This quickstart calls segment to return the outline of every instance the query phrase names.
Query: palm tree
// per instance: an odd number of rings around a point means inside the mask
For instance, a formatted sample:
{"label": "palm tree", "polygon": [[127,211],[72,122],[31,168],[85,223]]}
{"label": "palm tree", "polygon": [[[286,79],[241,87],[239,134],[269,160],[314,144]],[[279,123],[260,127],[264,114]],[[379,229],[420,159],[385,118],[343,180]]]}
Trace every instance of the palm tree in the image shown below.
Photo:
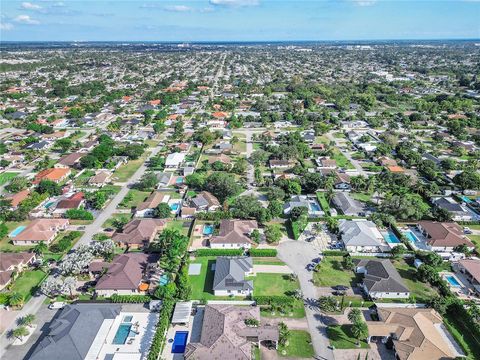
{"label": "palm tree", "polygon": [[368,336],[368,327],[366,323],[362,321],[353,324],[351,329],[352,331],[353,336],[357,339],[357,346],[360,346],[360,340],[362,339],[366,339]]}
{"label": "palm tree", "polygon": [[33,250],[36,253],[34,254],[40,255],[47,251],[48,250],[48,246],[42,241],[37,245],[35,246]]}
{"label": "palm tree", "polygon": [[21,324],[19,325],[26,326],[31,327],[36,318],[37,317],[33,314],[28,314],[26,315],[20,319],[19,323]]}
{"label": "palm tree", "polygon": [[8,302],[10,306],[16,307],[20,307],[22,306],[24,302],[24,298],[23,297],[20,293],[16,292],[13,292],[9,297],[9,298]]}
{"label": "palm tree", "polygon": [[362,315],[361,311],[357,308],[353,308],[348,314],[348,320],[352,323],[354,324],[358,322],[362,321]]}
{"label": "palm tree", "polygon": [[20,340],[21,341],[23,337],[28,335],[29,333],[29,332],[25,326],[21,326],[19,327],[18,327],[11,332],[11,336]]}

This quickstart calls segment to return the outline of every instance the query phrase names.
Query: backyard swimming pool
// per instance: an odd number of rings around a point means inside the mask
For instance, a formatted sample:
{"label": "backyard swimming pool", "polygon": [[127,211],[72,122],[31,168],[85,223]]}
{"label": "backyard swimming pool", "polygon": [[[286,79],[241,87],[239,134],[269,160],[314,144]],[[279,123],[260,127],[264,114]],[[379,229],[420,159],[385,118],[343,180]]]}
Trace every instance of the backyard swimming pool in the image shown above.
{"label": "backyard swimming pool", "polygon": [[450,275],[446,275],[445,278],[451,286],[456,287],[460,287],[461,285],[454,276]]}
{"label": "backyard swimming pool", "polygon": [[316,203],[314,202],[310,202],[310,206],[311,210],[317,212],[322,210],[320,206]]}
{"label": "backyard swimming pool", "polygon": [[172,203],[171,205],[170,203],[170,207],[172,211],[178,211],[180,204],[178,203]]}
{"label": "backyard swimming pool", "polygon": [[415,235],[414,235],[412,231],[409,230],[409,231],[404,232],[405,237],[411,242],[414,243],[419,242],[419,241]]}
{"label": "backyard swimming pool", "polygon": [[174,340],[172,346],[172,353],[184,353],[186,347],[188,335],[188,331],[178,331],[175,333]]}
{"label": "backyard swimming pool", "polygon": [[51,201],[49,202],[44,205],[45,209],[48,209],[54,205],[56,203],[53,201]]}
{"label": "backyard swimming pool", "polygon": [[214,229],[213,225],[204,225],[203,230],[203,235],[211,235],[213,233]]}
{"label": "backyard swimming pool", "polygon": [[26,226],[21,225],[23,226],[19,226],[15,229],[9,234],[9,237],[13,238],[19,235],[26,227]]}
{"label": "backyard swimming pool", "polygon": [[383,233],[383,236],[385,240],[387,243],[396,244],[400,243],[400,241],[392,232],[388,231],[389,232]]}
{"label": "backyard swimming pool", "polygon": [[118,329],[113,340],[113,344],[120,345],[120,344],[124,345],[130,333],[131,328],[133,324],[121,324]]}
{"label": "backyard swimming pool", "polygon": [[178,184],[182,184],[184,182],[184,178],[182,177],[177,177],[175,181],[177,185]]}

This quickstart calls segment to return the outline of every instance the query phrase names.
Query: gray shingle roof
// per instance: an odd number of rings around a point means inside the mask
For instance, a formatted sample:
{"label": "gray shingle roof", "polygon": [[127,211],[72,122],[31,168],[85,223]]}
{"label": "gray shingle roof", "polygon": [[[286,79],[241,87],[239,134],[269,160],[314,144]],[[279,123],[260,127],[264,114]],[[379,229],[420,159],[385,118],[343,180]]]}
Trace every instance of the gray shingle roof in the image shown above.
{"label": "gray shingle roof", "polygon": [[409,292],[409,290],[404,283],[400,275],[392,264],[389,259],[374,260],[372,259],[368,260],[364,259],[357,262],[357,267],[365,267],[366,273],[363,282],[369,292]]}
{"label": "gray shingle roof", "polygon": [[213,290],[246,290],[248,289],[253,290],[253,281],[249,280],[245,280],[245,273],[250,272],[253,267],[253,263],[251,257],[218,257],[216,261],[213,285]]}

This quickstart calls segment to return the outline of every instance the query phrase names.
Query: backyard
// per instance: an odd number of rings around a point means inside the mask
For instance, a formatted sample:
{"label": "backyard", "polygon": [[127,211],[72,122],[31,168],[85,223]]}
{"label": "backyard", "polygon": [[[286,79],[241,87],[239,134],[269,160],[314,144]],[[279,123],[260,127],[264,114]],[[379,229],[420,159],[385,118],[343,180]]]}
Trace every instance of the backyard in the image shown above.
{"label": "backyard", "polygon": [[19,174],[16,172],[4,172],[0,174],[0,186],[5,184],[17,176]]}
{"label": "backyard", "polygon": [[392,262],[395,267],[404,281],[406,286],[411,291],[411,296],[415,298],[417,302],[427,302],[431,299],[437,295],[436,290],[429,285],[420,281],[416,277],[416,269],[408,264],[403,260],[393,260]]}
{"label": "backyard", "polygon": [[18,227],[21,226],[25,226],[30,222],[27,220],[19,222],[5,222],[5,226],[6,225],[8,230],[8,234],[2,238],[0,240],[0,251],[7,252],[12,252],[27,251],[29,250],[34,247],[32,245],[24,246],[18,246],[14,245],[11,241],[11,238],[7,235],[9,234]]}
{"label": "backyard", "polygon": [[36,292],[41,282],[47,277],[46,273],[40,270],[28,270],[21,273],[15,281],[14,281],[10,290],[12,292],[17,292],[23,296],[24,302],[27,302]]}
{"label": "backyard", "polygon": [[314,281],[316,286],[325,287],[330,287],[338,285],[342,285],[351,287],[357,283],[357,278],[353,271],[347,270],[344,269],[342,264],[343,258],[339,256],[326,256],[321,262],[318,266],[318,272],[314,272]]}
{"label": "backyard", "polygon": [[285,295],[299,289],[299,285],[298,280],[295,279],[294,281],[290,280],[288,274],[262,273],[257,273],[256,276],[253,276],[247,279],[253,280],[254,286],[254,296],[270,296]]}
{"label": "backyard", "polygon": [[131,189],[124,198],[119,205],[119,208],[129,209],[137,206],[142,202],[150,195],[150,191],[142,191],[135,189]]}
{"label": "backyard", "polygon": [[314,350],[312,346],[310,334],[306,331],[300,330],[289,330],[288,342],[288,346],[279,345],[278,350],[278,354],[285,357],[292,358],[311,358],[315,356]]}
{"label": "backyard", "polygon": [[364,339],[360,343],[360,347],[357,346],[357,341],[354,337],[351,330],[352,325],[348,324],[342,325],[333,325],[327,327],[327,335],[330,341],[330,345],[338,349],[348,349],[369,348],[368,344]]}

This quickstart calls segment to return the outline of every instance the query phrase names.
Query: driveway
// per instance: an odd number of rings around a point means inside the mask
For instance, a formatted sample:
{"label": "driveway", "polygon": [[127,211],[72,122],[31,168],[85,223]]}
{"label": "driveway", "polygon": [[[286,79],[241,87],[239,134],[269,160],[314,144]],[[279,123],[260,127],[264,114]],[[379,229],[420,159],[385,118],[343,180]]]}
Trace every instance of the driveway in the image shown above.
{"label": "driveway", "polygon": [[286,274],[290,274],[293,272],[292,271],[288,266],[284,265],[254,265],[252,270],[256,273],[271,273]]}
{"label": "driveway", "polygon": [[311,334],[313,346],[318,359],[331,360],[335,358],[332,350],[328,348],[329,342],[326,333],[326,324],[323,316],[316,305],[316,301],[318,297],[317,290],[312,282],[312,273],[306,270],[306,266],[312,261],[312,259],[318,257],[319,251],[311,243],[291,240],[281,242],[277,249],[279,258],[287,264],[293,272],[297,274],[301,289],[305,299],[305,305],[306,317],[310,334]]}

